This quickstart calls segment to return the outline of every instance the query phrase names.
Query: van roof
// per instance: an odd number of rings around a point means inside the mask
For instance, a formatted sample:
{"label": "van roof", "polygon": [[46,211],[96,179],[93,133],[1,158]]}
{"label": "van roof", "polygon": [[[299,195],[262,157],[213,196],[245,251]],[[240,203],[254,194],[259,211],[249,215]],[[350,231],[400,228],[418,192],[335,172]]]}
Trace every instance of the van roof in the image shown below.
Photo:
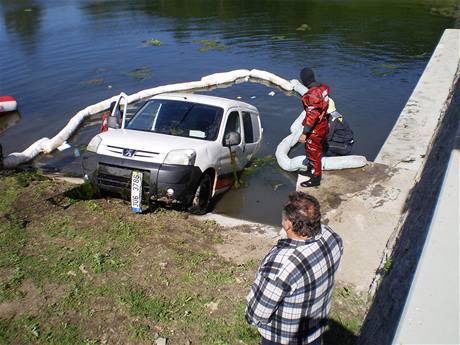
{"label": "van roof", "polygon": [[150,99],[157,99],[184,100],[192,102],[221,107],[225,109],[236,106],[241,107],[248,108],[259,113],[256,107],[250,104],[236,100],[229,99],[225,98],[206,95],[197,94],[189,93],[165,93],[163,94],[156,95]]}

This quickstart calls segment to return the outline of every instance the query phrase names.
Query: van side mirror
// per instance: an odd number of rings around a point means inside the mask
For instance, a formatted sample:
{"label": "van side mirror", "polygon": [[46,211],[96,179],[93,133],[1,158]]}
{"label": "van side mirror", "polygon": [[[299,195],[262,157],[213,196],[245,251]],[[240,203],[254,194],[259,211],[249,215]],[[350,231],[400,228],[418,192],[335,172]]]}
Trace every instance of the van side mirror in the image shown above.
{"label": "van side mirror", "polygon": [[109,128],[116,129],[120,128],[117,118],[114,116],[109,116],[107,119],[107,127]]}
{"label": "van side mirror", "polygon": [[227,134],[224,139],[224,146],[229,147],[237,145],[241,142],[241,137],[239,133],[235,132],[231,132]]}

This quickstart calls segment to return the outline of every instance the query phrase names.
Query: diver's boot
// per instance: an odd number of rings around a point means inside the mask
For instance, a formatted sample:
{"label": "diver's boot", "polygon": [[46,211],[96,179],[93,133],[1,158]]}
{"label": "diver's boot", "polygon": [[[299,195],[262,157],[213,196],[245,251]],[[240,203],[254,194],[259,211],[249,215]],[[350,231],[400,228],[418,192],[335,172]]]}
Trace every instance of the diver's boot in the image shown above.
{"label": "diver's boot", "polygon": [[307,167],[307,170],[303,171],[299,170],[298,173],[298,175],[310,177],[312,176],[312,168],[309,164]]}
{"label": "diver's boot", "polygon": [[301,182],[300,186],[306,188],[311,187],[315,187],[320,185],[321,179],[321,175],[317,176],[313,175],[310,175],[310,179],[306,181],[302,182]]}

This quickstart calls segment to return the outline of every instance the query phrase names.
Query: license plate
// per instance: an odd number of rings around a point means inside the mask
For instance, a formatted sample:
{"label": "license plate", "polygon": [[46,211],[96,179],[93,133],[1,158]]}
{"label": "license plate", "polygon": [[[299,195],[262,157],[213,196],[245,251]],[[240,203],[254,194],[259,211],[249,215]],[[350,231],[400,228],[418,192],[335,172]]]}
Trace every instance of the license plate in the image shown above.
{"label": "license plate", "polygon": [[140,213],[141,211],[142,195],[142,186],[143,176],[142,172],[137,171],[133,171],[132,175],[131,188],[131,201],[132,211],[136,213]]}

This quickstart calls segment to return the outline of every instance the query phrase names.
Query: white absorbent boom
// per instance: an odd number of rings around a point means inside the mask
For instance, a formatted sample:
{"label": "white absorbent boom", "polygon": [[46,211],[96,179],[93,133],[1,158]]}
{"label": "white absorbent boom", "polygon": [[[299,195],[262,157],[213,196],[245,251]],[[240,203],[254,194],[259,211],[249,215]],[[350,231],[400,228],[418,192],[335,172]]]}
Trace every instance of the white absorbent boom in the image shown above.
{"label": "white absorbent boom", "polygon": [[[295,91],[302,96],[306,92],[306,88],[296,80],[288,81],[272,73],[255,69],[250,70],[244,69],[240,69],[227,72],[211,74],[196,81],[159,86],[154,88],[146,89],[126,97],[128,104],[160,94],[164,93],[190,91],[198,89],[203,89],[224,84],[236,83],[240,81],[244,82],[269,83],[274,85],[286,91]],[[95,104],[87,107],[81,110],[73,116],[67,124],[58,134],[51,138],[43,138],[38,140],[22,152],[14,152],[5,157],[3,163],[3,167],[7,169],[11,169],[31,160],[41,153],[50,153],[69,139],[82,123],[86,117],[96,114],[109,109],[111,103],[118,100],[119,96],[114,96]],[[302,162],[305,157],[297,157],[291,160],[287,155],[290,149],[298,139],[300,134],[295,138],[297,131],[293,131],[291,127],[291,135],[284,139],[277,148],[276,155],[279,164],[284,170],[292,171],[302,169]],[[329,164],[325,164],[326,170]],[[331,157],[334,158],[344,158],[342,157]]]}

